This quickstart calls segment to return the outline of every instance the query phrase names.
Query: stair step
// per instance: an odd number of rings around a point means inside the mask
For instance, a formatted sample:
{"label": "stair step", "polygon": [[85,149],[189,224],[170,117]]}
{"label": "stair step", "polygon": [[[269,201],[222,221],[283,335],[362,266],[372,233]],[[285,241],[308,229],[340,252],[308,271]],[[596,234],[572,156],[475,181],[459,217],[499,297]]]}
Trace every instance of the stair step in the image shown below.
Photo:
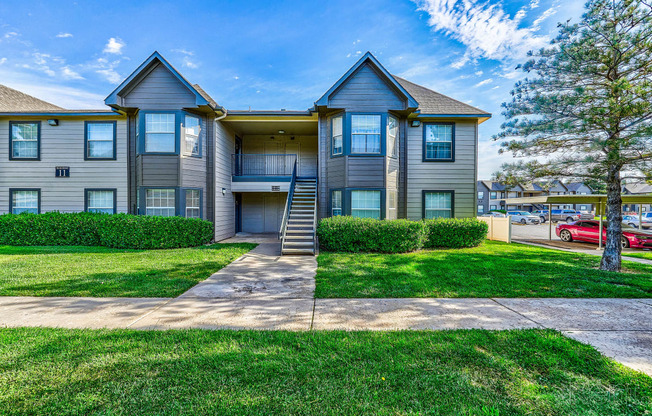
{"label": "stair step", "polygon": [[295,241],[297,242],[291,241],[285,241],[284,243],[284,247],[312,247],[314,242],[310,241]]}
{"label": "stair step", "polygon": [[311,235],[288,235],[286,232],[285,241],[288,242],[288,240],[313,240],[313,236]]}
{"label": "stair step", "polygon": [[281,254],[287,254],[306,255],[313,255],[315,254],[313,249],[283,249]]}

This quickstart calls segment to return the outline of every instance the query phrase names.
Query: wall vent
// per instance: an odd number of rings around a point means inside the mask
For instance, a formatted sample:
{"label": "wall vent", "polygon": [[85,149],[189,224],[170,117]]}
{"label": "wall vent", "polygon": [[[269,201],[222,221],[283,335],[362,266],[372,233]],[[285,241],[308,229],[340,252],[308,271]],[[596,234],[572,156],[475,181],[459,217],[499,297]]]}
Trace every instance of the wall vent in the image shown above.
{"label": "wall vent", "polygon": [[271,191],[274,192],[280,192],[280,186],[276,185],[272,185],[271,187]]}

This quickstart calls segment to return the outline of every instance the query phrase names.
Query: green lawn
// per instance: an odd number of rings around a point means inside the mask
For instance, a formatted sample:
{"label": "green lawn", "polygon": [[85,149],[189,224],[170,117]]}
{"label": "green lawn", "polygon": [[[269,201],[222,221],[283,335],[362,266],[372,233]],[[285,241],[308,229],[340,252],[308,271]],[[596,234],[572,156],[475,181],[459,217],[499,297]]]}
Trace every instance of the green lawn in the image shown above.
{"label": "green lawn", "polygon": [[467,249],[428,250],[405,254],[354,254],[321,252],[319,256],[315,296],[319,298],[390,298],[413,297],[566,297],[571,298],[591,297],[652,298],[652,267],[631,262],[624,262],[624,273],[604,272],[597,270],[601,257],[559,251],[518,244],[510,244],[488,241],[479,247]]}
{"label": "green lawn", "polygon": [[217,414],[221,415],[338,414],[546,415],[631,415],[652,413],[652,379],[605,358],[592,348],[569,339],[553,331],[533,330],[495,331],[470,330],[429,332],[307,332],[255,331],[108,331],[20,328],[0,330],[0,408],[3,415],[43,414],[54,415]]}
{"label": "green lawn", "polygon": [[105,297],[176,297],[253,248],[256,244],[215,244],[196,248],[161,250],[122,250],[99,247],[68,247],[62,246],[28,247],[0,246],[0,296],[82,296]]}
{"label": "green lawn", "polygon": [[635,251],[622,253],[623,256],[631,257],[635,257],[650,260],[652,260],[652,251],[646,250],[637,250]]}

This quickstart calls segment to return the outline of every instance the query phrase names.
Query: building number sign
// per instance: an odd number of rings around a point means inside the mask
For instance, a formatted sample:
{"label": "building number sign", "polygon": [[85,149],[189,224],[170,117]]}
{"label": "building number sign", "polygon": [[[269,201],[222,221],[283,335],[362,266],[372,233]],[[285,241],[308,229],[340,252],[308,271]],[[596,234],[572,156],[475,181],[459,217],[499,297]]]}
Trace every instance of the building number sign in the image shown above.
{"label": "building number sign", "polygon": [[70,177],[70,167],[64,166],[59,166],[55,167],[55,177]]}

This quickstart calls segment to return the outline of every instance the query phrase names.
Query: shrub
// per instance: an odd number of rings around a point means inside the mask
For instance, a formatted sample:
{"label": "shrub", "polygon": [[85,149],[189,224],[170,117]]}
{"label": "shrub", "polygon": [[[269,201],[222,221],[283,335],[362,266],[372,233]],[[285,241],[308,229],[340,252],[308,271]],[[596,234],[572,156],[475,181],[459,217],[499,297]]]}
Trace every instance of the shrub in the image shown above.
{"label": "shrub", "polygon": [[449,219],[442,219],[424,220],[426,231],[425,248],[456,248],[475,247],[482,243],[486,237],[488,230],[488,224],[475,218],[453,218]]}
{"label": "shrub", "polygon": [[138,216],[126,214],[72,213],[49,212],[42,214],[32,214],[24,213],[16,215],[12,214],[0,215],[0,245],[32,246],[37,245],[58,245],[103,246],[114,248],[145,249],[177,248],[198,246],[210,242],[213,237],[213,228],[210,222],[202,220],[177,217],[164,217]]}
{"label": "shrub", "polygon": [[355,252],[370,252],[397,253],[413,251],[422,247],[424,235],[424,223],[405,220],[387,220],[383,221],[367,218],[358,218],[347,216],[336,216],[338,217],[327,218],[320,221],[317,231],[321,249],[328,251]]}
{"label": "shrub", "polygon": [[495,209],[493,210],[488,211],[491,212],[506,214],[507,212],[507,211],[503,209]]}

